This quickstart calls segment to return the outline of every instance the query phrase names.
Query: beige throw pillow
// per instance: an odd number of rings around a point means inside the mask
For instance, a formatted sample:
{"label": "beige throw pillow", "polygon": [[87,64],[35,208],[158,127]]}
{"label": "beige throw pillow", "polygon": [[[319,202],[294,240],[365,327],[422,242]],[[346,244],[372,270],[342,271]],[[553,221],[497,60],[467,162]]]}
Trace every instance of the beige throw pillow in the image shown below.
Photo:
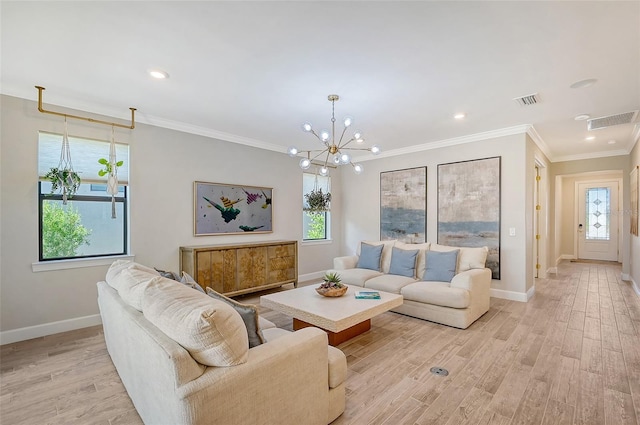
{"label": "beige throw pillow", "polygon": [[248,360],[248,335],[242,318],[232,307],[177,282],[163,278],[148,285],[144,293],[142,301],[143,313],[146,318],[168,336],[184,347],[196,361],[204,365],[221,367],[242,364]]}

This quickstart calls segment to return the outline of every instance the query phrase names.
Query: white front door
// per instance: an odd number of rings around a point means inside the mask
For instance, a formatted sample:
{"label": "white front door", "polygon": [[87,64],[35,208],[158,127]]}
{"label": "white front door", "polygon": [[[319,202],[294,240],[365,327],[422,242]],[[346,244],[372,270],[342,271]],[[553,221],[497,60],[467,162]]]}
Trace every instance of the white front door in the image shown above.
{"label": "white front door", "polygon": [[582,259],[618,261],[618,181],[604,181],[601,182],[578,183],[578,227],[577,231],[578,241],[578,247],[577,258]]}

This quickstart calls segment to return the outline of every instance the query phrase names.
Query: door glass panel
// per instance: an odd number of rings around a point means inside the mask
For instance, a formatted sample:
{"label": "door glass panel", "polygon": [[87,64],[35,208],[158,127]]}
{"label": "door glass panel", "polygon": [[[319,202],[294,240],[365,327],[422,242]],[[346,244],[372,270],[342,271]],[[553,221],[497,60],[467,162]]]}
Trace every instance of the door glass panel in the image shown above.
{"label": "door glass panel", "polygon": [[591,188],[587,189],[585,198],[586,202],[586,240],[610,240],[610,189],[605,187],[599,188]]}

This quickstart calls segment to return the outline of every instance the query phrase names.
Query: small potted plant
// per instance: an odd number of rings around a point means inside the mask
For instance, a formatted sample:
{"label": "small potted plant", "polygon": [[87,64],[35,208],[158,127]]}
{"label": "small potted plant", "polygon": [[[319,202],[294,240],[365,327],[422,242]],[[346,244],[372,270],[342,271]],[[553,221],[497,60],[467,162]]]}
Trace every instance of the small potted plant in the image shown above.
{"label": "small potted plant", "polygon": [[335,273],[327,273],[323,278],[323,282],[316,290],[319,294],[328,297],[338,297],[344,295],[348,289],[347,285],[341,284],[341,279],[339,275]]}
{"label": "small potted plant", "polygon": [[63,204],[67,204],[67,199],[72,197],[76,193],[80,186],[81,180],[78,174],[71,169],[67,168],[60,168],[56,167],[50,169],[48,173],[44,177],[52,183],[51,192],[53,195],[56,191],[60,190],[63,196]]}
{"label": "small potted plant", "polygon": [[328,211],[330,206],[331,198],[331,193],[323,193],[322,188],[314,188],[312,191],[304,195],[306,202],[308,206],[304,208],[305,211],[312,212],[321,212]]}
{"label": "small potted plant", "polygon": [[[108,160],[104,158],[99,158],[98,163],[104,166],[104,168],[98,171],[98,175],[102,177],[108,174],[112,173],[113,169],[112,165]],[[123,161],[119,161],[115,164],[117,168],[123,165]]]}

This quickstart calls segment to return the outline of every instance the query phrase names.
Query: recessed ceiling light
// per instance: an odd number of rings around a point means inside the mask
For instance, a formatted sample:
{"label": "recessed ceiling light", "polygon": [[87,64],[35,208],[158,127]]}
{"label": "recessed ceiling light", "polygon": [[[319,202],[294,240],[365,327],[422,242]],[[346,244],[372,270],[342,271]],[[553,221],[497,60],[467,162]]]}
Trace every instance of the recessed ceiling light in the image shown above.
{"label": "recessed ceiling light", "polygon": [[595,136],[589,136],[585,138],[585,141],[591,141],[595,140]]}
{"label": "recessed ceiling light", "polygon": [[610,145],[616,144],[616,140],[609,140],[608,143]]}
{"label": "recessed ceiling light", "polygon": [[579,114],[574,117],[574,120],[579,121],[586,120],[590,118],[590,115],[588,114]]}
{"label": "recessed ceiling light", "polygon": [[160,70],[158,70],[154,69],[149,71],[149,75],[154,78],[159,79],[165,79],[169,78],[169,74],[167,72]]}
{"label": "recessed ceiling light", "polygon": [[593,78],[591,79],[586,79],[575,82],[569,86],[571,87],[569,88],[583,88],[588,87],[594,85],[597,81],[598,80]]}
{"label": "recessed ceiling light", "polygon": [[464,119],[466,116],[466,114],[464,113],[458,113],[454,115],[454,118],[458,120]]}

